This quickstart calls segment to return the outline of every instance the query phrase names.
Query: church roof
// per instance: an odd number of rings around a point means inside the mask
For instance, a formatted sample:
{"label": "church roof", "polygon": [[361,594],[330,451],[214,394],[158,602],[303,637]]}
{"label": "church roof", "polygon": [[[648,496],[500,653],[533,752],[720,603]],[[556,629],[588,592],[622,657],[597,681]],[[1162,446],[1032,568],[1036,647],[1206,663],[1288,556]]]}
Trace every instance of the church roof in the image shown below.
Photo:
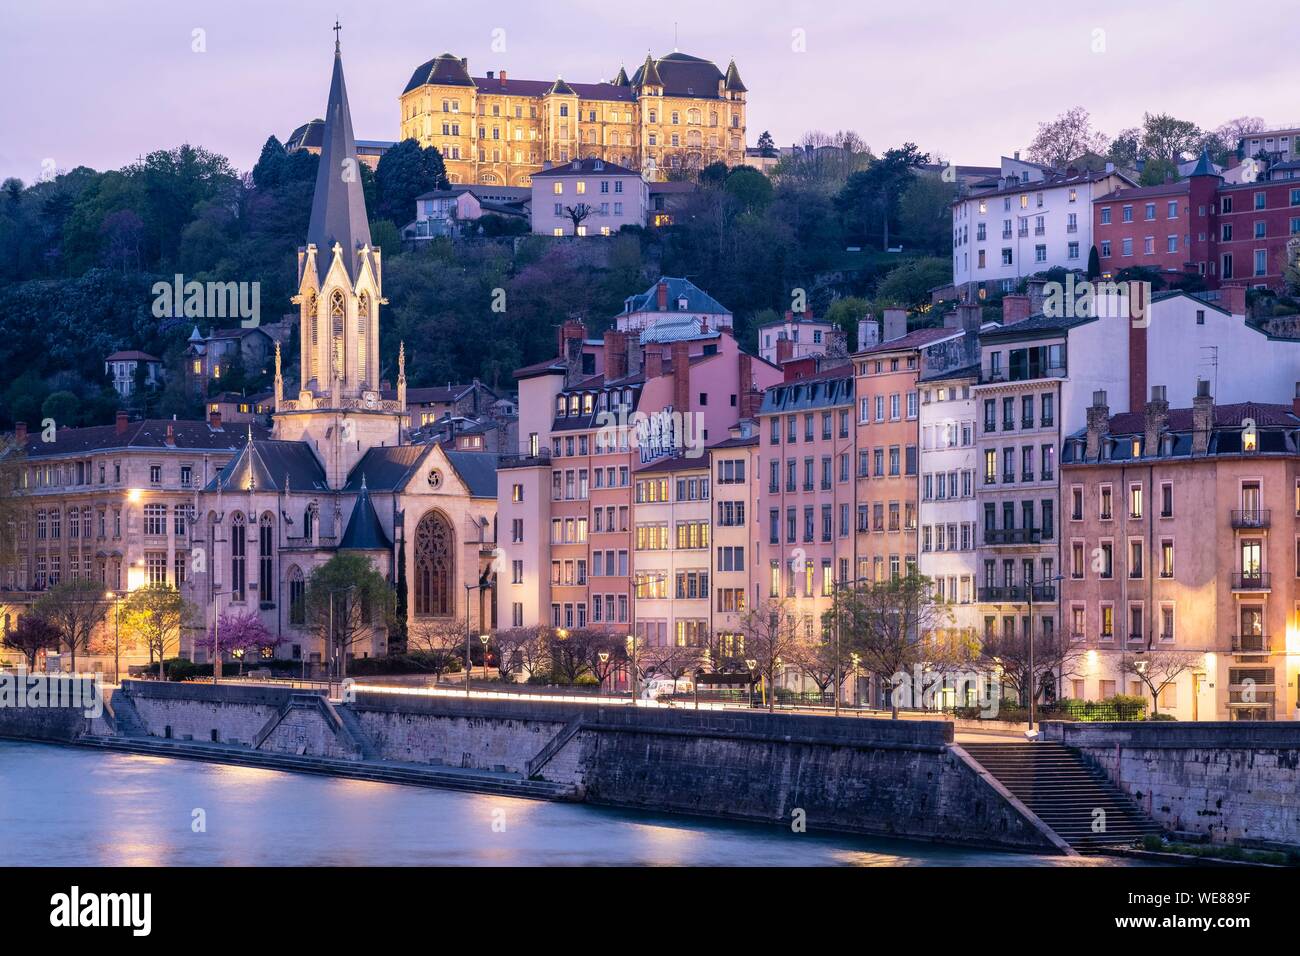
{"label": "church roof", "polygon": [[259,491],[295,492],[329,491],[328,483],[324,470],[312,449],[305,441],[255,440],[246,442],[239,452],[209,484],[205,491],[247,491],[250,487]]}
{"label": "church roof", "polygon": [[443,450],[446,457],[468,489],[471,497],[496,499],[497,495],[497,480],[496,475],[498,455],[492,453],[448,450]]}
{"label": "church roof", "polygon": [[[356,249],[371,242],[364,197],[357,165],[358,161],[339,48],[336,43],[336,48],[318,170],[306,240],[317,245],[317,272],[322,280],[332,260],[332,248],[337,241],[343,248],[343,263],[351,278],[355,279]],[[344,164],[349,160],[354,175],[344,177]]]}
{"label": "church roof", "polygon": [[730,91],[739,92],[747,92],[747,88],[743,83],[739,75],[734,59],[732,59],[729,63],[726,73],[725,80],[725,88]]}
{"label": "church roof", "polygon": [[351,514],[343,536],[338,545],[339,550],[391,550],[392,542],[379,519],[371,501],[366,484],[363,479],[358,498]]}
{"label": "church roof", "polygon": [[364,484],[374,491],[390,492],[400,490],[407,482],[432,446],[426,445],[370,447],[353,468],[342,490],[346,492],[358,492]]}

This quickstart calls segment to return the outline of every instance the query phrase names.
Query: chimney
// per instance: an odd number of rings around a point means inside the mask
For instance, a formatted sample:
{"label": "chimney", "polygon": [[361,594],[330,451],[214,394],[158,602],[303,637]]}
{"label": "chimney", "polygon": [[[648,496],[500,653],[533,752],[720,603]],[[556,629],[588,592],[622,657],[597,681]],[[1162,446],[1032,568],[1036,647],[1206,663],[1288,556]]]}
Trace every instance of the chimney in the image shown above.
{"label": "chimney", "polygon": [[173,422],[168,422],[165,442],[166,446],[174,448],[176,444],[175,439],[175,430]]}
{"label": "chimney", "polygon": [[1220,306],[1234,316],[1246,314],[1246,290],[1244,286],[1237,286],[1223,286],[1220,291]]}
{"label": "chimney", "polygon": [[1198,379],[1192,410],[1193,435],[1192,454],[1206,454],[1214,417],[1214,402],[1210,392],[1210,381]]}
{"label": "chimney", "polygon": [[503,69],[499,72],[500,80],[503,86],[506,82],[508,78],[507,71]]}
{"label": "chimney", "polygon": [[890,307],[883,310],[883,333],[882,340],[887,343],[903,337],[907,334],[907,309]]}
{"label": "chimney", "polygon": [[1029,279],[1027,285],[1030,303],[1030,314],[1036,314],[1042,312],[1044,305],[1046,279]]}
{"label": "chimney", "polygon": [[1016,161],[1020,161],[1020,150],[1019,152],[1018,150],[1014,152],[1013,157]]}
{"label": "chimney", "polygon": [[[1295,387],[1295,396],[1293,399],[1293,414],[1300,416],[1300,382],[1296,382]],[[19,423],[23,430],[23,434],[25,434],[25,425]]]}
{"label": "chimney", "polygon": [[1115,164],[1112,162],[1106,162],[1105,167],[1105,174],[1113,174],[1115,171]]}
{"label": "chimney", "polygon": [[643,370],[645,349],[641,342],[639,332],[626,332],[625,336],[627,363],[627,374],[631,376],[639,374]]}
{"label": "chimney", "polygon": [[1093,403],[1086,411],[1087,431],[1085,454],[1086,460],[1096,461],[1101,459],[1101,452],[1103,443],[1109,433],[1109,409],[1107,403],[1107,396],[1105,390],[1095,390],[1093,394]]}
{"label": "chimney", "polygon": [[761,402],[761,392],[753,385],[753,373],[752,369],[753,359],[748,353],[741,352],[739,356],[739,374],[738,374],[740,394],[738,398],[738,414],[741,419],[756,418]]}
{"label": "chimney", "polygon": [[211,429],[219,431],[222,430],[222,417],[220,411],[216,410],[212,410],[209,415],[209,424]]}
{"label": "chimney", "polygon": [[776,347],[775,362],[779,365],[785,364],[793,359],[793,341],[788,338],[782,337],[777,340]]}
{"label": "chimney", "polygon": [[1154,457],[1159,455],[1161,438],[1167,427],[1169,416],[1169,407],[1166,397],[1166,388],[1162,385],[1151,386],[1151,397],[1145,408],[1145,430],[1143,448],[1143,457]]}
{"label": "chimney", "polygon": [[604,332],[604,376],[606,382],[612,381],[625,377],[628,373],[628,345],[626,332],[611,329]]}
{"label": "chimney", "polygon": [[880,339],[879,332],[879,326],[874,317],[869,314],[858,322],[857,348],[861,350],[879,344]]}
{"label": "chimney", "polygon": [[960,313],[955,309],[946,313],[943,317],[943,325],[945,329],[957,329],[962,327]]}
{"label": "chimney", "polygon": [[673,400],[674,410],[683,414],[687,413],[691,407],[691,397],[690,393],[691,381],[689,359],[689,345],[686,341],[672,342],[671,353],[674,383],[673,388]]}
{"label": "chimney", "polygon": [[657,300],[657,307],[658,311],[667,311],[668,303],[668,286],[664,279],[661,278],[656,288]]}
{"label": "chimney", "polygon": [[494,71],[490,70],[486,72],[486,79],[494,79]]}
{"label": "chimney", "polygon": [[127,412],[123,410],[119,410],[116,414],[116,434],[120,436],[124,434],[127,430],[129,422],[129,417]]}
{"label": "chimney", "polygon": [[27,429],[27,423],[20,421],[15,423],[14,433],[17,445],[21,448],[26,444],[28,434]]}
{"label": "chimney", "polygon": [[582,359],[586,328],[582,322],[574,319],[568,319],[562,325],[560,331],[561,357],[566,364],[565,379],[566,388],[582,378]]}
{"label": "chimney", "polygon": [[647,383],[652,379],[663,376],[663,360],[662,349],[657,345],[650,345],[644,351],[644,376]]}
{"label": "chimney", "polygon": [[1024,294],[1008,293],[1003,296],[1002,305],[1002,324],[1006,326],[1026,319],[1030,314],[1030,301],[1029,296]]}

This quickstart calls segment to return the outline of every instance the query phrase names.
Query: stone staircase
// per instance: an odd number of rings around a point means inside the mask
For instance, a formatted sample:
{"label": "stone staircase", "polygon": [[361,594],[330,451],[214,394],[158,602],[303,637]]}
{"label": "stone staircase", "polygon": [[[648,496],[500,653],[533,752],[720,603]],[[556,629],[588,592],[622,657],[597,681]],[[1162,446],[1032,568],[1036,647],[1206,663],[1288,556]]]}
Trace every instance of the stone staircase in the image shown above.
{"label": "stone staircase", "polygon": [[344,734],[350,736],[353,743],[360,753],[362,759],[371,761],[379,759],[379,752],[362,726],[359,718],[349,706],[343,705],[336,706],[326,699],[325,704],[338,718]]}
{"label": "stone staircase", "polygon": [[1058,743],[1039,740],[1034,742],[970,743],[959,745],[1066,842],[1080,852],[1094,851],[1105,847],[1130,844],[1147,834],[1161,832],[1159,825],[1147,818],[1128,797],[1099,770],[1092,767],[1077,752]]}
{"label": "stone staircase", "polygon": [[84,737],[77,742],[82,745],[107,750],[171,758],[190,759],[284,771],[320,774],[376,781],[545,800],[577,800],[577,789],[571,785],[524,779],[521,775],[391,762],[377,763],[258,751],[242,746],[150,738]]}
{"label": "stone staircase", "polygon": [[148,737],[148,729],[130,697],[125,691],[117,689],[105,703],[105,712],[112,716],[110,725],[117,734],[129,737]]}

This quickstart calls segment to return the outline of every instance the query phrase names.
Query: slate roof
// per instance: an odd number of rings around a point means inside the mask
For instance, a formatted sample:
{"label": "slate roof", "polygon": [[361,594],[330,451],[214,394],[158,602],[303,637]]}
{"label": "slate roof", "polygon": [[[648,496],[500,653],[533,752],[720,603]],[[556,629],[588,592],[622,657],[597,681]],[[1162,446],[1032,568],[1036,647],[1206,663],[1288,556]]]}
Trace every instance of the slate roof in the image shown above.
{"label": "slate roof", "polygon": [[[1295,414],[1291,405],[1248,402],[1213,406],[1213,424],[1207,446],[1207,455],[1242,454],[1243,420],[1253,418],[1258,428],[1258,451],[1248,454],[1300,454],[1300,417]],[[1131,438],[1145,436],[1145,412],[1125,412],[1109,417],[1108,454],[1100,463],[1134,461]],[[1169,409],[1169,418],[1161,438],[1172,438],[1172,445],[1162,457],[1188,457],[1192,454],[1193,432],[1193,410],[1189,408]],[[1088,433],[1085,427],[1067,437],[1062,452],[1062,464],[1080,464],[1082,447]]]}
{"label": "slate roof", "polygon": [[448,52],[424,63],[417,67],[402,93],[406,93],[426,84],[447,85],[471,87],[475,85],[461,59]]}
{"label": "slate roof", "polygon": [[209,483],[205,491],[221,490],[235,492],[248,490],[251,480],[253,489],[260,491],[295,492],[322,492],[330,490],[323,467],[308,443],[299,441],[255,440],[249,443],[246,439],[240,451]]}
{"label": "slate roof", "polygon": [[855,356],[862,355],[886,353],[893,351],[918,348],[942,339],[962,335],[962,330],[945,327],[935,327],[916,330],[891,341],[881,343],[853,353]]}
{"label": "slate roof", "polygon": [[639,176],[638,172],[609,161],[589,157],[558,164],[548,169],[542,169],[531,174],[533,179],[567,175],[596,174]]}
{"label": "slate roof", "polygon": [[698,458],[691,458],[681,455],[676,455],[657,460],[641,468],[635,470],[634,474],[638,476],[651,473],[666,473],[695,470],[709,471],[710,463],[707,457],[702,455]]}
{"label": "slate roof", "polygon": [[756,432],[746,437],[732,437],[707,446],[710,449],[725,449],[758,445],[760,442],[760,435]]}
{"label": "slate roof", "polygon": [[370,448],[353,468],[342,490],[346,492],[358,492],[364,482],[371,490],[385,492],[396,491],[403,487],[433,446],[426,445],[405,445]]}
{"label": "slate roof", "polygon": [[284,144],[287,151],[309,148],[320,148],[322,143],[324,127],[324,120],[320,118],[315,118],[295,129],[290,135]]}
{"label": "slate roof", "polygon": [[622,84],[617,82],[577,83],[560,80],[556,81],[504,78],[499,75],[471,77],[461,59],[450,53],[445,53],[417,66],[403,92],[410,92],[426,84],[471,87],[485,94],[531,96],[544,96],[551,92],[563,95],[577,95],[580,99],[631,102],[635,99],[632,89],[628,86],[625,72],[621,74]]}
{"label": "slate roof", "polygon": [[630,80],[635,88],[644,85],[661,85],[667,96],[711,98],[717,99],[719,82],[725,79],[724,75],[712,61],[679,52],[675,52],[655,60],[649,58]]}
{"label": "slate roof", "polygon": [[761,415],[816,408],[827,408],[854,404],[854,370],[852,364],[844,364],[814,376],[773,386],[764,391],[759,412]]}
{"label": "slate roof", "polygon": [[112,353],[106,357],[106,361],[134,361],[157,362],[161,361],[159,358],[148,353],[138,350],[125,350]]}
{"label": "slate roof", "polygon": [[[118,434],[116,424],[75,428],[61,428],[56,431],[54,442],[42,442],[39,430],[31,431],[23,449],[26,458],[35,459],[116,449],[146,449],[188,451],[234,451],[247,442],[247,426],[233,426],[214,430],[206,421],[149,419],[127,423],[125,432]],[[260,425],[252,425],[254,438],[268,436],[267,429]],[[173,426],[174,446],[166,445],[168,425]]]}
{"label": "slate roof", "polygon": [[922,375],[918,378],[918,382],[938,382],[970,378],[978,378],[981,368],[979,361],[969,365],[947,369],[941,369]]}
{"label": "slate roof", "polygon": [[493,453],[452,450],[444,450],[447,459],[468,488],[471,497],[496,499],[497,495],[496,471],[499,456]]}
{"label": "slate roof", "polygon": [[678,312],[677,300],[684,295],[687,300],[687,307],[685,311],[718,314],[730,314],[730,311],[710,295],[685,278],[663,276],[645,292],[625,299],[622,315],[648,311],[658,311],[658,287],[661,282],[668,285],[667,312]]}
{"label": "slate roof", "polygon": [[371,501],[366,485],[363,480],[358,498],[350,516],[345,532],[338,545],[338,550],[388,550],[392,548],[392,542],[379,519]]}

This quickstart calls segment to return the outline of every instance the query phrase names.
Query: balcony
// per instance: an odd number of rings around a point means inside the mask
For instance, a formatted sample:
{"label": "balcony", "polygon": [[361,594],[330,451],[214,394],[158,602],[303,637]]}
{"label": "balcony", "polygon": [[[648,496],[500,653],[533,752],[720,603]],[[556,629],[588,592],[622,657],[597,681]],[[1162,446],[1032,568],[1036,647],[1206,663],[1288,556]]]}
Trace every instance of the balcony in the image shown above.
{"label": "balcony", "polygon": [[1024,585],[1006,585],[1004,586],[986,586],[978,588],[977,599],[984,603],[1006,603],[1025,604],[1031,597],[1034,603],[1049,603],[1056,599],[1056,589],[1054,585],[1035,585],[1031,588]]}
{"label": "balcony", "polygon": [[1232,589],[1238,591],[1266,591],[1271,590],[1271,574],[1266,572],[1239,572],[1232,575]]}
{"label": "balcony", "polygon": [[1232,636],[1232,650],[1237,653],[1267,653],[1270,649],[1269,636],[1261,634],[1242,634]]}
{"label": "balcony", "polygon": [[984,536],[984,543],[989,546],[1010,546],[1039,544],[1041,540],[1040,530],[1036,528],[1006,528],[1002,529],[985,529]]}
{"label": "balcony", "polygon": [[1270,509],[1251,509],[1249,510],[1231,510],[1231,523],[1233,528],[1238,530],[1245,529],[1267,529],[1270,525]]}

